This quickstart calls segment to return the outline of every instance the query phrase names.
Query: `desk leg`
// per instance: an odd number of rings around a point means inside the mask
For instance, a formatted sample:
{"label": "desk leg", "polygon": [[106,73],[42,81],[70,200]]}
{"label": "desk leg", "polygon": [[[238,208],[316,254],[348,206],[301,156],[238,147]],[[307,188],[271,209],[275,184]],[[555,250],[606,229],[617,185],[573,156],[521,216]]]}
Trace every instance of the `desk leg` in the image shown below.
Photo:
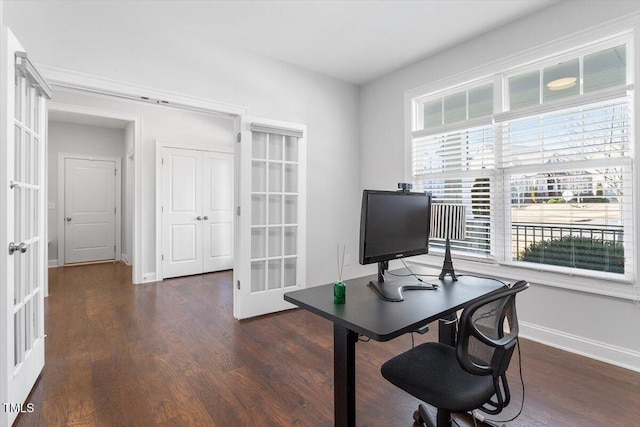
{"label": "desk leg", "polygon": [[[455,319],[456,321],[456,314],[454,313],[440,319],[438,323],[438,330],[439,342],[445,344],[452,346],[456,346],[456,335],[457,333]],[[437,427],[451,427],[452,425],[450,412],[442,409],[438,409],[437,416]]]}
{"label": "desk leg", "polygon": [[439,342],[445,344],[452,346],[456,346],[456,338],[457,330],[455,320],[456,322],[456,314],[454,313],[444,317],[439,320],[438,325],[438,330]]}
{"label": "desk leg", "polygon": [[344,327],[334,324],[334,418],[336,427],[354,427],[356,422],[355,379],[355,345],[358,339],[358,334]]}

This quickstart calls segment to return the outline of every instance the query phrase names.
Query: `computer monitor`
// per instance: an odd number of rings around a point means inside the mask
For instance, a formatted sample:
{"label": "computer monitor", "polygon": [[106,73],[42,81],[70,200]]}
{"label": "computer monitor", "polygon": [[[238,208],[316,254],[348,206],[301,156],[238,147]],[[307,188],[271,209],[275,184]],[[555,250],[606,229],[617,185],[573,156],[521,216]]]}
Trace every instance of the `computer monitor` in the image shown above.
{"label": "computer monitor", "polygon": [[424,288],[416,278],[406,278],[402,280],[393,280],[385,282],[385,272],[388,268],[388,261],[396,259],[428,253],[428,246],[430,218],[431,195],[426,193],[399,191],[363,190],[360,230],[360,243],[359,260],[361,264],[378,263],[378,280],[370,282],[370,286],[381,298],[396,301],[402,300],[402,290],[410,289],[415,285]]}

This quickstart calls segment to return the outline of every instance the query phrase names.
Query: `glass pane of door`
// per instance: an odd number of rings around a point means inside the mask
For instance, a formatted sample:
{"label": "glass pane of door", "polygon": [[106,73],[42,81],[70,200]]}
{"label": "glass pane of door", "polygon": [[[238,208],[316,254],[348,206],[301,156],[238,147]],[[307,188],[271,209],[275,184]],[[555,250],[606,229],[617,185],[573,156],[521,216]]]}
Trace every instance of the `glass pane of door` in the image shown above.
{"label": "glass pane of door", "polygon": [[253,131],[252,137],[251,182],[251,292],[259,292],[278,289],[288,286],[295,286],[297,281],[294,276],[296,271],[297,241],[296,225],[298,213],[298,138],[271,133]]}

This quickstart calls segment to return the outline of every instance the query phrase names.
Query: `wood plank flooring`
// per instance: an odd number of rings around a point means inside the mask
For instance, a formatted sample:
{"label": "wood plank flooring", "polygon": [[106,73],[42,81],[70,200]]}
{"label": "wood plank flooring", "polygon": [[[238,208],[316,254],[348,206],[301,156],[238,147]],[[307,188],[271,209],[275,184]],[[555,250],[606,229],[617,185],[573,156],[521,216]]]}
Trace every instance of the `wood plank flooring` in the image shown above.
{"label": "wood plank flooring", "polygon": [[[230,271],[133,286],[130,269],[118,263],[50,269],[50,295],[46,300],[46,366],[28,401],[34,404],[35,412],[20,415],[15,426],[333,426],[332,324],[306,311],[295,310],[240,322],[232,318],[232,283]],[[640,374],[521,339],[523,373],[526,386],[524,413],[509,426],[640,426]],[[381,363],[412,346],[410,334],[385,343],[371,341],[357,343],[357,426],[410,426],[418,401],[385,381],[379,373]],[[516,359],[509,369],[513,403],[497,419],[508,419],[519,410],[521,396]],[[416,337],[416,343],[437,339],[435,331]],[[460,419],[461,426],[473,425]]]}

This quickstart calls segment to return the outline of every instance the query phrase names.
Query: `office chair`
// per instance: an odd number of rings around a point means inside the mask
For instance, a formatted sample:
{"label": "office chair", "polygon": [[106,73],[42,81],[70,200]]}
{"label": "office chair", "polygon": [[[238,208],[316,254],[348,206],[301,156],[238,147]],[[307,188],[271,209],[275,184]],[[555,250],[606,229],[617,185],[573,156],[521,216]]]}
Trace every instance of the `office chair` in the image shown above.
{"label": "office chair", "polygon": [[[464,309],[459,320],[456,348],[440,343],[425,343],[391,359],[382,366],[381,371],[384,378],[415,397],[437,408],[451,412],[462,413],[479,409],[489,414],[497,414],[510,403],[510,395],[506,373],[518,336],[518,326],[515,301],[516,294],[528,288],[529,284],[525,281],[519,281],[513,287],[500,289],[484,296]],[[424,404],[420,404],[413,417],[417,424],[436,427],[436,423]]]}

